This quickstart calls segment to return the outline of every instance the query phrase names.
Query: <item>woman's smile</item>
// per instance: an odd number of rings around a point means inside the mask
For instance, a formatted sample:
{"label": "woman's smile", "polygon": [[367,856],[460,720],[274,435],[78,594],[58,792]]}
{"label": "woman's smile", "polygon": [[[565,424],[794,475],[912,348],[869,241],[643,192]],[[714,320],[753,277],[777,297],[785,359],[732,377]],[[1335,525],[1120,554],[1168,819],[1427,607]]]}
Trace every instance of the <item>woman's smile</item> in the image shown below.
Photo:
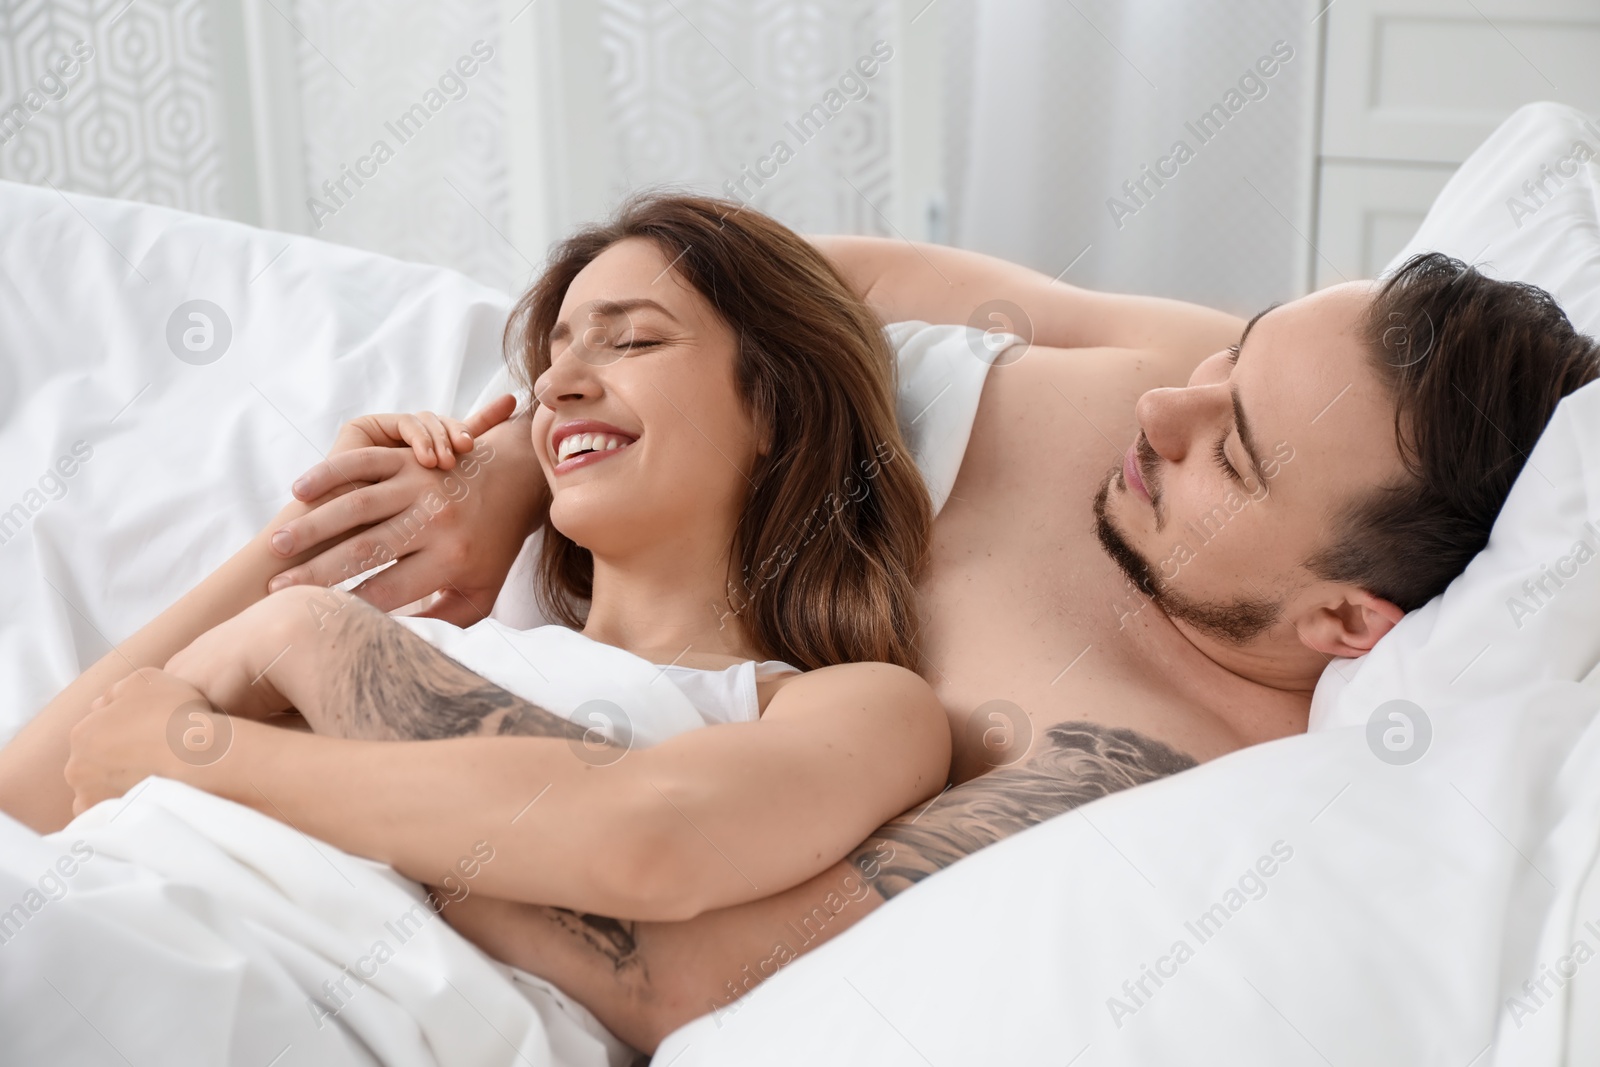
{"label": "woman's smile", "polygon": [[638,436],[607,423],[591,419],[574,419],[553,428],[550,439],[550,450],[554,460],[552,471],[558,475],[565,474],[608,458],[628,448],[638,440]]}

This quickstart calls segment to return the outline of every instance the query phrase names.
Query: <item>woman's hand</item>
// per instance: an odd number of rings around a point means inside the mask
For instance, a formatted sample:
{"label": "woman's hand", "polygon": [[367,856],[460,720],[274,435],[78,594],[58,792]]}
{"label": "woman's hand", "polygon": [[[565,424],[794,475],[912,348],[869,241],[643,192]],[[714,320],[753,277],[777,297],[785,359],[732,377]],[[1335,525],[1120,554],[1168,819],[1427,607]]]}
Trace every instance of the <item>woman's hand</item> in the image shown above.
{"label": "woman's hand", "polygon": [[328,542],[338,541],[313,559],[276,577],[270,589],[294,585],[333,586],[393,559],[399,562],[367,580],[354,592],[381,610],[391,611],[438,591],[442,596],[425,614],[467,626],[487,616],[524,541],[540,522],[549,503],[549,491],[532,444],[529,416],[507,421],[515,402],[508,394],[471,416],[465,424],[477,445],[449,470],[422,465],[413,449],[367,445],[334,455],[307,471],[293,486],[296,498],[316,505],[308,514],[285,521],[272,533],[272,550],[284,558]]}
{"label": "woman's hand", "polygon": [[473,423],[437,415],[429,411],[397,414],[387,413],[362,416],[343,424],[329,455],[370,447],[386,447],[409,446],[421,466],[449,471],[455,467],[457,454],[473,451],[475,435],[471,425],[478,425],[485,429],[502,421],[514,410],[515,398],[508,394],[492,403],[474,417]]}
{"label": "woman's hand", "polygon": [[118,797],[147,776],[156,775],[197,784],[205,769],[225,755],[234,735],[231,719],[211,706],[197,688],[167,672],[145,668],[122,679],[92,704],[90,712],[70,731],[70,754],[63,773],[74,794],[72,809],[74,816],[103,800]]}

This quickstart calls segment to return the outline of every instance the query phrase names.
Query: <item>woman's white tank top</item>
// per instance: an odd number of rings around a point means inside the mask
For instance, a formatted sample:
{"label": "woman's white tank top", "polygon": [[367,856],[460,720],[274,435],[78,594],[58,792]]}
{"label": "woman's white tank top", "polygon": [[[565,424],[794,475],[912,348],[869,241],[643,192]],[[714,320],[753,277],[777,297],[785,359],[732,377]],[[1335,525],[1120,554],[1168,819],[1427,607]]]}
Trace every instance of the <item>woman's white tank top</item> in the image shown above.
{"label": "woman's white tank top", "polygon": [[549,625],[521,631],[490,618],[465,629],[441,620],[396,616],[396,620],[476,674],[534,704],[631,747],[646,747],[682,732],[708,725],[756,721],[760,715],[757,680],[800,671],[783,661],[745,661],[718,671],[652,663],[628,651],[590,639],[564,626]]}

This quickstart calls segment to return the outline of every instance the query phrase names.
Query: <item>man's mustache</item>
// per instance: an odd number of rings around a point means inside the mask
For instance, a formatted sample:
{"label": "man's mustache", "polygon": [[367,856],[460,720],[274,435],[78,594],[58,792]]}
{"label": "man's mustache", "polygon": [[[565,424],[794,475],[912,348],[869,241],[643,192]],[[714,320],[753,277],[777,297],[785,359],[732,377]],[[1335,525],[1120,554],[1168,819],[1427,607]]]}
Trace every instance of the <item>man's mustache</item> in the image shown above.
{"label": "man's mustache", "polygon": [[1150,497],[1155,514],[1157,531],[1165,525],[1160,482],[1160,456],[1150,443],[1142,429],[1135,441],[1135,456],[1140,476]]}

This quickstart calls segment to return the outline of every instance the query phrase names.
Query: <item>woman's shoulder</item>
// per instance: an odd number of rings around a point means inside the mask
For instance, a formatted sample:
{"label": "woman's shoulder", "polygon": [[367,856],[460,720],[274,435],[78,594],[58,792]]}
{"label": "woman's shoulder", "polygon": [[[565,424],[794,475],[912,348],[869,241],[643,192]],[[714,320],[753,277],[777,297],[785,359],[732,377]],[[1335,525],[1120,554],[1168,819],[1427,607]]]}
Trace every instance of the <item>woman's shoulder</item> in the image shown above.
{"label": "woman's shoulder", "polygon": [[764,714],[775,695],[808,672],[779,661],[761,661],[755,663],[754,679],[759,712]]}
{"label": "woman's shoulder", "polygon": [[864,662],[829,666],[790,676],[763,715],[761,721],[789,725],[826,740],[829,750],[866,754],[894,752],[893,765],[909,774],[914,768],[948,767],[952,742],[950,718],[930,685],[912,670],[886,663]]}
{"label": "woman's shoulder", "polygon": [[[857,662],[823,667],[801,673],[787,674],[772,679],[772,684],[781,688],[786,706],[839,705],[859,706],[863,710],[916,715],[937,712],[942,719],[943,711],[930,685],[921,676],[906,668],[882,662]],[[773,688],[771,695],[763,694],[763,708],[781,689]]]}

